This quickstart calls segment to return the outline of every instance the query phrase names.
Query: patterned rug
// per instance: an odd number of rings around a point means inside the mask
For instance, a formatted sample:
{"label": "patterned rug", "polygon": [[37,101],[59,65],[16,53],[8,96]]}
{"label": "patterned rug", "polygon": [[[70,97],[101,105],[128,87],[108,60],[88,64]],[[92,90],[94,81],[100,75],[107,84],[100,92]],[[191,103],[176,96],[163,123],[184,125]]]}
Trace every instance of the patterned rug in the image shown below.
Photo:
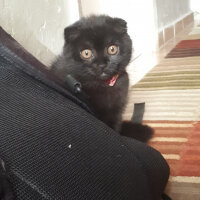
{"label": "patterned rug", "polygon": [[145,102],[145,106],[144,123],[148,124],[155,129],[155,136],[150,142],[151,146],[160,151],[167,161],[170,166],[171,174],[168,185],[165,192],[170,195],[173,200],[200,200],[200,36],[200,32],[196,31],[199,34],[191,34],[184,40],[177,44],[161,63],[156,66],[139,82],[131,88],[129,96],[129,101],[126,114],[124,115],[124,119],[130,119],[134,105],[134,103],[138,103]]}

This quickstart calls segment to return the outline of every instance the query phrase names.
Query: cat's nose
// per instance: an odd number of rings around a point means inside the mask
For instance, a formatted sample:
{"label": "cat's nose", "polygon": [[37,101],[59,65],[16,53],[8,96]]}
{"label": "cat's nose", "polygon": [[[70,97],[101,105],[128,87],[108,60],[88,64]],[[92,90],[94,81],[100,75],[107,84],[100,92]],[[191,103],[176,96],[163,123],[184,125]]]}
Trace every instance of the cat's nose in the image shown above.
{"label": "cat's nose", "polygon": [[104,71],[100,76],[100,77],[102,80],[106,80],[108,77],[108,73],[107,75]]}
{"label": "cat's nose", "polygon": [[101,75],[102,78],[106,77],[107,75],[104,71]]}

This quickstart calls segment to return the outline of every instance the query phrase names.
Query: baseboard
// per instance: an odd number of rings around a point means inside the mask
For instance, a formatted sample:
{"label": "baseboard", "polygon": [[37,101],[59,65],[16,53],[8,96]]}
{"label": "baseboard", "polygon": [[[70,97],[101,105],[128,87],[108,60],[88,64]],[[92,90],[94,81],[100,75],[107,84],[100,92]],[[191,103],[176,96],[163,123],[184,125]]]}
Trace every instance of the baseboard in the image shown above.
{"label": "baseboard", "polygon": [[190,13],[190,14],[186,16],[182,19],[178,21],[172,25],[165,28],[158,33],[158,47],[159,49],[163,47],[167,42],[173,38],[179,33],[184,30],[187,26],[194,22],[194,13]]}

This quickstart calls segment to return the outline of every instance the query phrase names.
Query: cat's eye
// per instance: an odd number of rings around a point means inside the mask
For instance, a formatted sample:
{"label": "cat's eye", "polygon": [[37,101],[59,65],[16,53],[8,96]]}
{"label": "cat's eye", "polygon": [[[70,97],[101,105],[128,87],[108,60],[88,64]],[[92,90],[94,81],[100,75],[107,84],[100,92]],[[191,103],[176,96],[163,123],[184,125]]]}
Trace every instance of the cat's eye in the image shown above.
{"label": "cat's eye", "polygon": [[117,54],[118,51],[118,47],[116,45],[112,45],[108,47],[108,54],[113,55]]}
{"label": "cat's eye", "polygon": [[82,59],[90,59],[92,56],[92,51],[90,49],[86,49],[80,52]]}

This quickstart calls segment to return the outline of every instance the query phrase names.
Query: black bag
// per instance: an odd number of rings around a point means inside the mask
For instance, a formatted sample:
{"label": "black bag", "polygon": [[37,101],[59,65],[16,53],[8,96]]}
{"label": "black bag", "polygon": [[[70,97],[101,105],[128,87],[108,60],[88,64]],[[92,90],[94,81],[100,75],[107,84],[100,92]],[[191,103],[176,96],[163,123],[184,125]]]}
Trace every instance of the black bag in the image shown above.
{"label": "black bag", "polygon": [[41,71],[31,65],[14,52],[0,44],[0,156],[6,163],[9,177],[13,191],[16,200],[63,199],[72,200],[160,200],[161,196],[169,177],[169,168],[166,162],[159,152],[148,146],[140,142],[119,135],[102,122],[95,118],[85,104],[61,86],[55,82],[47,72]]}

